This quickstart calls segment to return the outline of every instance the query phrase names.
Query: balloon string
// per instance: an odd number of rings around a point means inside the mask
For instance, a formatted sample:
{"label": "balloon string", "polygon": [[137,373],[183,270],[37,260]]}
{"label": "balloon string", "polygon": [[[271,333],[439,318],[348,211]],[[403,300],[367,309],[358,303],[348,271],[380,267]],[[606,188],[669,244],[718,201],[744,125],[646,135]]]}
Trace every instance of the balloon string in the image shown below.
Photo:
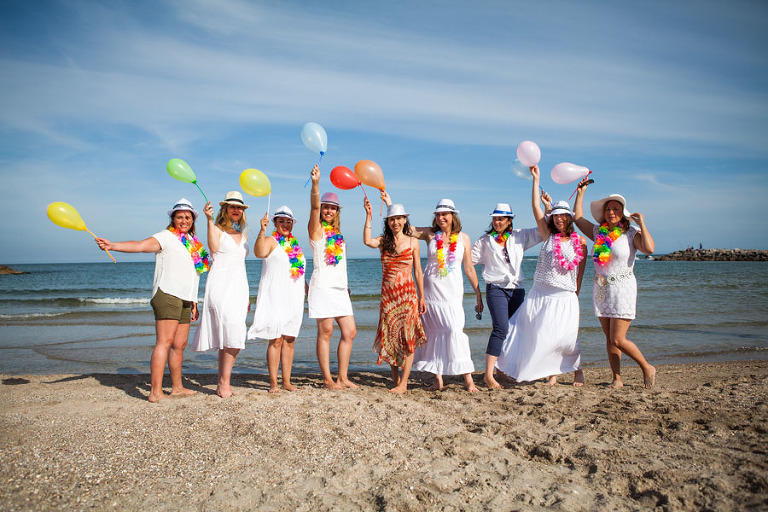
{"label": "balloon string", "polygon": [[199,191],[200,191],[204,198],[207,204],[209,202],[206,196],[202,190],[199,186],[196,180],[192,182],[197,186],[197,187]]}
{"label": "balloon string", "polygon": [[268,214],[270,210],[271,198],[271,191],[268,196],[268,201],[267,212]]}
{"label": "balloon string", "polygon": [[364,194],[365,199],[368,200],[368,198],[364,188],[361,182],[360,182],[357,184],[359,185]]}
{"label": "balloon string", "polygon": [[[577,186],[573,193],[569,197],[568,199],[569,201],[578,190],[579,189],[579,185],[577,183]],[[591,170],[590,170],[585,177],[589,176],[592,172]]]}
{"label": "balloon string", "polygon": [[[317,163],[318,167],[323,157],[325,153],[321,151],[320,153],[320,157]],[[307,184],[310,182],[311,176],[308,178],[303,187],[304,188],[306,188]]]}
{"label": "balloon string", "polygon": [[[115,259],[108,250],[105,250],[105,251],[113,261],[115,264],[116,262],[116,260]],[[95,238],[98,239],[98,237],[91,231],[86,227],[85,229]]]}

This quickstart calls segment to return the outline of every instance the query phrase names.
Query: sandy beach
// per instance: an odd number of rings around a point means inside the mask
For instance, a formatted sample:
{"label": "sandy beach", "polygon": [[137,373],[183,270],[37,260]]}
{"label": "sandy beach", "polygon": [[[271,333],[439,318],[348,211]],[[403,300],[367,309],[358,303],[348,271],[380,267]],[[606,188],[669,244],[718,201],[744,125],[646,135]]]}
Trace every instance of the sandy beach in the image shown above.
{"label": "sandy beach", "polygon": [[[4,510],[252,510],[297,511],[334,510],[765,510],[768,506],[768,361],[659,366],[656,389],[642,390],[639,368],[629,364],[623,372],[627,386],[617,390],[607,388],[607,368],[585,368],[586,385],[581,390],[571,386],[571,376],[564,376],[558,386],[548,387],[541,382],[469,395],[457,378],[449,378],[444,392],[428,392],[429,375],[416,374],[411,392],[397,397],[387,392],[387,373],[356,374],[359,390],[327,391],[319,388],[317,375],[297,375],[298,392],[268,395],[266,376],[242,374],[232,378],[237,395],[224,401],[215,395],[215,375],[186,375],[195,396],[147,403],[148,375],[2,376],[0,415],[0,508]],[[474,374],[479,388],[482,374]]]}

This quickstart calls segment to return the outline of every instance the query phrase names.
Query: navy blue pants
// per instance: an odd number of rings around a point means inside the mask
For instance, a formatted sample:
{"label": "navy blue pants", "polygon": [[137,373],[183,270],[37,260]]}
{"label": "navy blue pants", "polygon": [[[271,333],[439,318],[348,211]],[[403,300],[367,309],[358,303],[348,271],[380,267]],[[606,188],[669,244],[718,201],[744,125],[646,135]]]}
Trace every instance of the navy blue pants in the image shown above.
{"label": "navy blue pants", "polygon": [[508,331],[509,320],[523,302],[525,294],[525,289],[506,289],[493,284],[486,284],[486,302],[491,315],[493,328],[489,338],[486,354],[497,357],[499,356]]}

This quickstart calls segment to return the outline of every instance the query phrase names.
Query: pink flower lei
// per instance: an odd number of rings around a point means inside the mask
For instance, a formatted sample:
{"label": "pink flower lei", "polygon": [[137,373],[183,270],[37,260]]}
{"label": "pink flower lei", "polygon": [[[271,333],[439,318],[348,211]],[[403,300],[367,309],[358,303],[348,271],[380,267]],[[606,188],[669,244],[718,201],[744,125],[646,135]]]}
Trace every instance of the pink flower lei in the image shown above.
{"label": "pink flower lei", "polygon": [[304,275],[305,271],[305,260],[302,249],[298,244],[297,239],[290,233],[286,236],[279,234],[276,230],[272,232],[272,236],[284,250],[288,256],[290,264],[290,275],[295,280]]}
{"label": "pink flower lei", "polygon": [[553,251],[556,258],[561,267],[569,271],[575,269],[577,267],[584,257],[584,253],[578,236],[575,232],[571,233],[569,238],[575,254],[573,260],[568,261],[562,253],[561,238],[559,234],[554,235],[555,239],[554,247]]}

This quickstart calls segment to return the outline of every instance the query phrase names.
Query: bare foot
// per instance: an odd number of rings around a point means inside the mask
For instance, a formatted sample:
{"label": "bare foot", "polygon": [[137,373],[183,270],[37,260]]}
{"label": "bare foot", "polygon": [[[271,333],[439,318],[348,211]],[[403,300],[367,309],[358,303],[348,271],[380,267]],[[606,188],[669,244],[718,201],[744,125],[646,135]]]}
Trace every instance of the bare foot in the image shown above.
{"label": "bare foot", "polygon": [[623,387],[623,382],[620,380],[622,379],[616,379],[607,386],[610,388],[618,388]]}
{"label": "bare foot", "polygon": [[574,379],[573,386],[577,387],[581,387],[584,383],[584,379],[583,372],[582,370],[578,370],[574,372]]}
{"label": "bare foot", "polygon": [[440,383],[436,381],[426,389],[429,391],[442,391],[445,387]]}
{"label": "bare foot", "polygon": [[344,389],[344,387],[332,380],[330,381],[324,381],[323,386],[323,388],[331,390],[337,390]]}
{"label": "bare foot", "polygon": [[644,383],[643,387],[646,389],[650,389],[654,387],[656,375],[656,371],[655,367],[649,365],[649,369],[648,374],[644,373]]}
{"label": "bare foot", "polygon": [[484,381],[486,385],[489,389],[503,389],[503,386],[492,377],[494,376],[489,376],[487,373],[484,377]]}
{"label": "bare foot", "polygon": [[282,389],[291,392],[296,390],[296,386],[293,385],[289,382],[284,382],[282,386]]}
{"label": "bare foot", "polygon": [[160,401],[160,400],[168,398],[164,393],[160,393],[159,395],[151,394],[148,397],[148,401],[152,403],[155,403]]}
{"label": "bare foot", "polygon": [[479,392],[479,390],[473,384],[468,386],[467,387],[467,391],[471,393]]}
{"label": "bare foot", "polygon": [[178,389],[172,390],[170,395],[174,397],[179,397],[190,396],[196,394],[196,391],[185,388],[180,388],[182,389]]}
{"label": "bare foot", "polygon": [[268,393],[272,394],[281,392],[280,391],[280,389],[276,384],[275,386],[271,386],[269,390],[268,389]]}
{"label": "bare foot", "polygon": [[395,387],[390,389],[389,391],[390,393],[403,394],[407,391],[407,387],[406,383],[402,382]]}
{"label": "bare foot", "polygon": [[233,396],[233,392],[229,386],[217,386],[217,388],[216,392],[219,397],[224,398],[228,398],[232,396]]}
{"label": "bare foot", "polygon": [[341,380],[343,379],[337,379],[337,384],[341,386],[341,389],[354,389],[359,387],[348,379]]}

